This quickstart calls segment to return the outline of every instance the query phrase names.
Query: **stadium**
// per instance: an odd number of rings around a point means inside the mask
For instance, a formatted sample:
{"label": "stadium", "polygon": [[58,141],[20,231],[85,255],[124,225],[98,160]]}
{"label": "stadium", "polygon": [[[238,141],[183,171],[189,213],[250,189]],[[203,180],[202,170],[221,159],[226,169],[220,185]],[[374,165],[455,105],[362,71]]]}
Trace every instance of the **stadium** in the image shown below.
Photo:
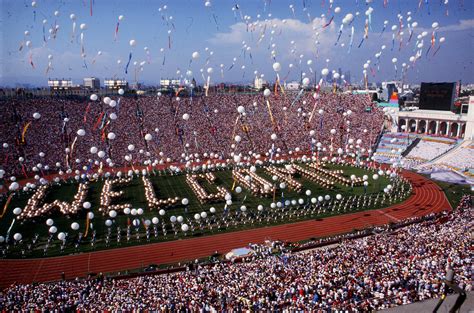
{"label": "stadium", "polygon": [[[186,1],[157,5],[144,0],[131,10],[128,4],[114,4],[116,13],[107,12],[105,3],[66,4],[61,8],[38,0],[24,5],[17,17],[28,25],[18,49],[8,35],[7,48],[15,50],[9,66],[5,60],[0,98],[0,311],[181,311],[198,312],[269,311],[363,312],[459,311],[472,309],[471,231],[473,226],[472,193],[474,182],[474,94],[468,84],[430,72],[430,65],[446,62],[453,48],[443,44],[453,28],[439,26],[453,22],[448,10],[472,15],[472,9],[446,3],[438,8],[421,1],[416,10],[393,15],[391,1],[370,1],[287,4],[262,1],[262,5],[206,2],[195,4],[196,13],[186,7]],[[161,30],[154,38],[138,32],[138,26],[147,6],[155,6]],[[211,47],[191,47],[192,33],[201,36],[196,20],[213,33],[207,42]],[[339,67],[350,61],[361,72],[360,80]],[[341,59],[324,49],[332,45],[351,56],[352,60]],[[103,23],[113,21],[113,38],[101,38]],[[307,39],[316,39],[316,52],[305,52]],[[1,6],[10,13],[19,5],[7,0]],[[472,80],[472,67],[458,75],[467,81]],[[36,71],[45,64],[46,71],[37,77],[24,71]],[[472,28],[456,30],[453,36],[472,32]],[[415,18],[432,27],[419,29]],[[231,44],[239,57],[228,57]],[[395,22],[391,29],[382,16]],[[239,31],[238,41],[227,38]],[[14,25],[10,15],[4,25]],[[119,60],[112,60],[114,53],[122,54]],[[80,74],[83,84],[74,84]],[[376,56],[367,61],[366,52]],[[289,41],[286,32],[295,32]]]}

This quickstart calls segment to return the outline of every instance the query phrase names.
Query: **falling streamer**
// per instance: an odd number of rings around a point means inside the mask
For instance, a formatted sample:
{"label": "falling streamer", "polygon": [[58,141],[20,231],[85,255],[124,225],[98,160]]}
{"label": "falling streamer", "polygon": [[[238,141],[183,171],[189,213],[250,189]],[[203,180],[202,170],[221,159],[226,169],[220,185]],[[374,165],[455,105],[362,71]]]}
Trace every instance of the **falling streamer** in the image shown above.
{"label": "falling streamer", "polygon": [[128,74],[128,68],[130,64],[132,57],[132,52],[129,53],[128,61],[125,68],[125,74]]}

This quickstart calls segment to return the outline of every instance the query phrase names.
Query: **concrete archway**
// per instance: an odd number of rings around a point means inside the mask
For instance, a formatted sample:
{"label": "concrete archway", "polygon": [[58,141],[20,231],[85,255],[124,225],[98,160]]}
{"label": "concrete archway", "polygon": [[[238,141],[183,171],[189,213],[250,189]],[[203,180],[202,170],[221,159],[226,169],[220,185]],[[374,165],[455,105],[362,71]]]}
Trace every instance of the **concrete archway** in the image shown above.
{"label": "concrete archway", "polygon": [[411,132],[415,132],[416,126],[416,120],[414,119],[409,119],[408,125],[407,128],[408,126],[408,131]]}
{"label": "concrete archway", "polygon": [[423,134],[426,133],[427,129],[427,121],[425,120],[420,120],[419,123],[418,128],[418,132]]}
{"label": "concrete archway", "polygon": [[428,132],[428,134],[435,134],[436,128],[436,121],[432,121],[434,120],[428,122],[428,128],[427,126]]}
{"label": "concrete archway", "polygon": [[441,123],[440,121],[438,132],[437,136],[438,135],[446,135],[447,127],[447,122],[443,121]]}
{"label": "concrete archway", "polygon": [[450,128],[449,133],[448,135],[452,137],[456,137],[457,136],[457,132],[459,127],[459,124],[455,122],[451,124]]}
{"label": "concrete archway", "polygon": [[403,132],[404,131],[402,126],[405,126],[406,124],[406,120],[404,119],[400,119],[399,122],[399,132]]}

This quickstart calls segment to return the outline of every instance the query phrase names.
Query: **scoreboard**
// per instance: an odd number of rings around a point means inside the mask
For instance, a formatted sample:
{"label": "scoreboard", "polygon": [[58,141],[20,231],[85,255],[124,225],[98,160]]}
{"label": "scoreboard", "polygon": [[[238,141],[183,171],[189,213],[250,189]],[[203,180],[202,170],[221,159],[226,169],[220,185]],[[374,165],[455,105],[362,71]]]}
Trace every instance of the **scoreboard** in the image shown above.
{"label": "scoreboard", "polygon": [[450,83],[445,82],[441,83],[421,83],[420,97],[419,102],[419,109],[430,110],[455,111],[454,103],[456,83]]}

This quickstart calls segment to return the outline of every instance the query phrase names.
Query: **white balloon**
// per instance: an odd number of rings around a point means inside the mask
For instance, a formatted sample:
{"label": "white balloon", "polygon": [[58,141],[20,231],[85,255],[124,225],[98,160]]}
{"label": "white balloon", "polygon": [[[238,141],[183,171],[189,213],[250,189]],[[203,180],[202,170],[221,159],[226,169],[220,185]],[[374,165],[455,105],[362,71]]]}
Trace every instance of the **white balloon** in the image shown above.
{"label": "white balloon", "polygon": [[275,62],[274,64],[273,62],[273,69],[275,72],[279,72],[281,70],[281,66],[279,62]]}
{"label": "white balloon", "polygon": [[35,119],[37,119],[41,118],[41,114],[36,112],[33,114],[33,118]]}
{"label": "white balloon", "polygon": [[133,39],[129,41],[129,45],[132,47],[136,46],[136,40]]}
{"label": "white balloon", "polygon": [[15,239],[13,240],[20,241],[22,239],[22,235],[19,233],[15,233],[13,237]]}
{"label": "white balloon", "polygon": [[48,226],[52,226],[54,223],[55,222],[51,219],[47,219],[46,224]]}
{"label": "white balloon", "polygon": [[17,182],[13,182],[9,187],[9,190],[14,191],[18,189],[19,188],[19,184]]}
{"label": "white balloon", "polygon": [[269,97],[271,95],[271,91],[267,88],[268,89],[265,89],[263,93],[265,97]]}
{"label": "white balloon", "polygon": [[350,13],[347,13],[343,20],[344,25],[345,24],[349,24],[353,21],[354,17],[354,15]]}
{"label": "white balloon", "polygon": [[73,222],[71,225],[71,229],[74,230],[78,230],[80,226],[79,225],[77,222]]}

